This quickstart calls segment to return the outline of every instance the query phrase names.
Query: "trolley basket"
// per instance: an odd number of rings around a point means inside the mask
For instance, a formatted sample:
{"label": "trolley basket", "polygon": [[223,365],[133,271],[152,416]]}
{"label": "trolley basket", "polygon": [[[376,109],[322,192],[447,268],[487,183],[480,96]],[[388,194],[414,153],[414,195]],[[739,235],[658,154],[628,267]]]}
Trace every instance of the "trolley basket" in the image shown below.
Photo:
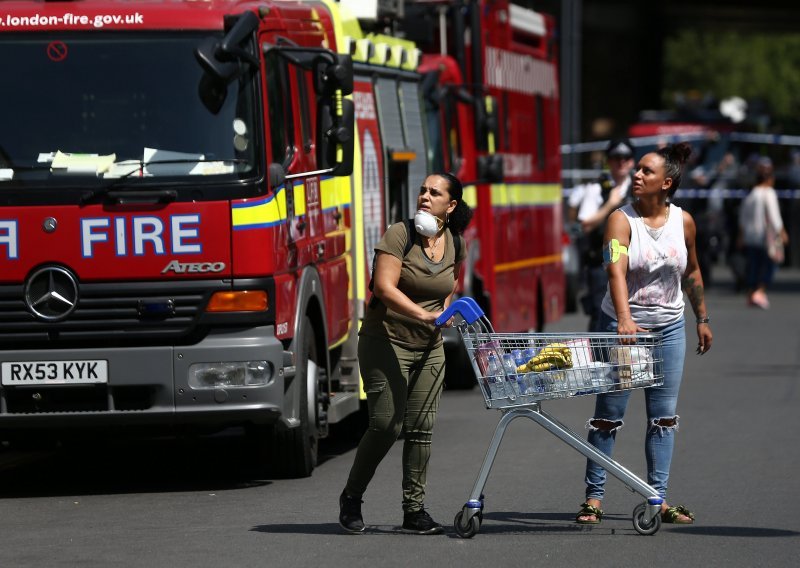
{"label": "trolley basket", "polygon": [[653,534],[659,530],[661,522],[660,511],[662,500],[654,489],[630,471],[595,448],[541,408],[541,401],[659,386],[663,384],[663,351],[661,333],[622,335],[611,333],[495,333],[489,320],[472,298],[463,297],[453,303],[437,320],[437,325],[442,325],[452,318],[467,352],[487,408],[499,409],[502,413],[469,499],[454,520],[457,535],[467,538],[474,536],[479,530],[483,516],[484,500],[483,490],[504,434],[510,422],[519,417],[529,418],[580,453],[598,464],[632,490],[647,499],[633,511],[633,526],[641,534]]}

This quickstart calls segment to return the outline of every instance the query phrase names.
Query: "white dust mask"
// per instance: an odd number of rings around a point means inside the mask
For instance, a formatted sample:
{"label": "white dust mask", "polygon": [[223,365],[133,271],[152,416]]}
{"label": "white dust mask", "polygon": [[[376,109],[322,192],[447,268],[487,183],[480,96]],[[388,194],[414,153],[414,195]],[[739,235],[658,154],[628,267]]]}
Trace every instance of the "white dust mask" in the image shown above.
{"label": "white dust mask", "polygon": [[427,237],[431,237],[435,236],[439,229],[438,219],[435,216],[428,212],[423,210],[418,210],[413,221],[417,232],[422,235]]}

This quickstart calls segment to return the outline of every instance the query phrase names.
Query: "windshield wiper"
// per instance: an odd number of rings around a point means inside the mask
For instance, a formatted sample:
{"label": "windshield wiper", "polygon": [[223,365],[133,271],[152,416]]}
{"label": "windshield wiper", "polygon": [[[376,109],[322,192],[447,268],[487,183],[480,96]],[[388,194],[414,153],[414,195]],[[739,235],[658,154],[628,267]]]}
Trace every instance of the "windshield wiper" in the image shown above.
{"label": "windshield wiper", "polygon": [[146,167],[153,165],[186,164],[214,163],[219,162],[233,164],[248,163],[248,160],[240,158],[206,158],[202,159],[186,158],[187,159],[155,160],[146,162],[142,160],[123,160],[130,163],[131,170],[120,176],[112,179],[108,184],[84,193],[78,204],[82,206],[92,200],[106,195],[120,199],[121,196],[114,196],[114,190],[123,190],[126,197],[136,199],[149,199],[158,198],[157,201],[174,201],[178,193],[174,190],[157,189],[133,190],[139,185],[127,185],[126,182],[135,175],[142,175]]}

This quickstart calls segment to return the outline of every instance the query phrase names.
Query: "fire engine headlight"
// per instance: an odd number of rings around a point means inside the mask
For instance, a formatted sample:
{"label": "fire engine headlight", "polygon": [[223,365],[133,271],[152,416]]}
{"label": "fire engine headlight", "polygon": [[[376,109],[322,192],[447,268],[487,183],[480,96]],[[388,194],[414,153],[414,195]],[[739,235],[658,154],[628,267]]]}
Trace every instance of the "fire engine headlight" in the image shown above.
{"label": "fire engine headlight", "polygon": [[273,366],[267,361],[262,360],[258,361],[205,363],[197,363],[190,365],[188,373],[188,385],[194,389],[208,389],[220,387],[250,387],[267,385],[273,377]]}

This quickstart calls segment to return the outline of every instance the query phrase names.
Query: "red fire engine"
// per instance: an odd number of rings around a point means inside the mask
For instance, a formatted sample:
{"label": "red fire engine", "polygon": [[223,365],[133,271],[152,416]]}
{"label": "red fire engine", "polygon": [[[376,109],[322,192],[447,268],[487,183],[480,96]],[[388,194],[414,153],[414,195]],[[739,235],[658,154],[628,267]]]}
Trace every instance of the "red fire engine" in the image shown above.
{"label": "red fire engine", "polygon": [[363,34],[358,22],[334,1],[183,0],[167,1],[78,0],[71,2],[13,1],[0,3],[0,52],[7,55],[6,77],[27,77],[24,89],[7,80],[0,89],[0,338],[0,430],[6,439],[29,433],[139,425],[219,427],[246,425],[258,449],[281,474],[308,476],[315,466],[318,441],[329,427],[360,408],[359,374],[355,351],[374,245],[388,224],[413,214],[417,185],[430,170],[452,169],[468,183],[467,197],[478,212],[469,236],[469,266],[463,289],[484,301],[499,329],[526,329],[560,316],[562,293],[559,245],[557,95],[549,18],[501,2],[468,4],[467,9],[419,4],[422,9],[455,10],[456,24],[436,19],[445,36],[457,38],[461,25],[473,29],[474,46],[453,38],[424,59],[421,75],[416,45],[393,35]]}
{"label": "red fire engine", "polygon": [[432,86],[425,101],[440,123],[443,136],[432,139],[435,168],[454,171],[470,188],[465,194],[477,212],[468,237],[469,254],[463,291],[480,301],[498,331],[519,331],[543,327],[547,322],[559,319],[564,311],[564,279],[561,253],[562,215],[561,210],[559,108],[554,22],[551,17],[505,1],[442,1],[406,0],[403,31],[425,51],[420,70]]}
{"label": "red fire engine", "polygon": [[205,429],[246,424],[264,455],[286,475],[309,475],[315,464],[318,438],[326,434],[328,424],[359,408],[358,387],[344,388],[337,358],[354,322],[349,285],[349,195],[337,181],[352,172],[353,104],[342,97],[352,91],[352,61],[338,54],[332,16],[323,3],[226,1],[140,2],[87,0],[71,2],[4,1],[0,7],[0,51],[8,61],[0,94],[0,323],[1,351],[0,428],[7,439],[34,431],[50,433],[74,427],[198,425]]}
{"label": "red fire engine", "polygon": [[[477,298],[499,331],[520,331],[543,327],[545,323],[559,319],[564,311],[559,133],[559,105],[553,18],[507,2],[399,0],[377,1],[341,0],[371,33],[349,37],[345,44],[355,59],[356,75],[354,96],[357,118],[356,173],[364,202],[356,211],[355,229],[363,232],[363,247],[356,247],[357,277],[355,296],[359,307],[364,305],[373,247],[389,224],[414,215],[417,184],[431,171],[454,171],[465,184],[465,198],[477,212],[467,233],[468,257],[463,275],[462,292]],[[453,335],[445,333],[448,386],[472,386],[474,382]],[[407,72],[416,67],[415,45],[423,51],[417,74]],[[397,71],[367,65],[385,61]],[[348,35],[362,32],[345,25]]]}
{"label": "red fire engine", "polygon": [[[555,25],[552,17],[503,0],[489,1],[408,0],[394,3],[399,27],[407,38],[416,42],[425,54],[419,69],[423,76],[427,131],[433,170],[454,171],[465,184],[465,199],[477,212],[467,233],[468,255],[462,282],[463,293],[476,298],[498,331],[524,331],[543,328],[546,323],[561,319],[565,305],[565,288],[562,255],[562,216],[559,103]],[[448,356],[447,381],[450,386],[470,386],[473,382],[467,366],[454,364],[460,345],[450,333],[445,335]]]}

